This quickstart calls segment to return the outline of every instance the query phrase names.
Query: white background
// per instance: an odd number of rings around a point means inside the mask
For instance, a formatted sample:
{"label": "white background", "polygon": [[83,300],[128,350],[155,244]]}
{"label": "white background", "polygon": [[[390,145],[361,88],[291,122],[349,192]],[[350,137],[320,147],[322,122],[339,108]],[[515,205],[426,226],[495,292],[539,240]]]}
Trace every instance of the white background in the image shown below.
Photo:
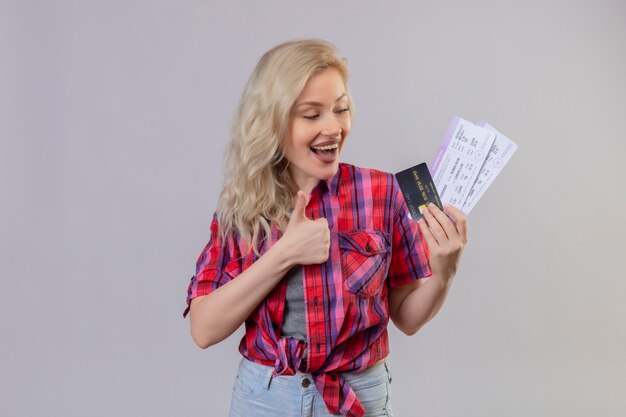
{"label": "white background", "polygon": [[183,316],[187,286],[197,258],[209,237],[209,226],[222,182],[222,159],[232,117],[244,85],[259,57],[272,46],[290,39],[317,37],[333,42],[348,59],[357,114],[341,160],[360,166],[395,172],[433,158],[452,116],[487,121],[520,145],[518,151],[470,215],[470,239],[453,289],[441,313],[415,336],[407,338],[390,324],[394,411],[397,416],[465,417],[492,416],[619,416],[626,410],[626,327],[624,255],[626,247],[625,141],[626,5],[621,1],[362,1],[272,2],[148,1],[4,1],[0,1],[0,410],[2,416],[226,416],[239,356],[237,349],[243,329],[207,351],[195,347]]}

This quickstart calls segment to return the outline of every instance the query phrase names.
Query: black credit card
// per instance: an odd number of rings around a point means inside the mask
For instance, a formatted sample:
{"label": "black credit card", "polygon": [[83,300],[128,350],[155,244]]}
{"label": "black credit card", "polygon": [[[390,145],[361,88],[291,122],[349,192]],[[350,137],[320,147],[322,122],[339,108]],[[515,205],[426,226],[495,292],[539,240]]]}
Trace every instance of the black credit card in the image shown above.
{"label": "black credit card", "polygon": [[415,222],[424,217],[421,212],[428,203],[432,203],[436,205],[443,211],[443,206],[426,163],[422,163],[410,168],[399,172],[395,174],[396,178],[408,207],[411,217]]}

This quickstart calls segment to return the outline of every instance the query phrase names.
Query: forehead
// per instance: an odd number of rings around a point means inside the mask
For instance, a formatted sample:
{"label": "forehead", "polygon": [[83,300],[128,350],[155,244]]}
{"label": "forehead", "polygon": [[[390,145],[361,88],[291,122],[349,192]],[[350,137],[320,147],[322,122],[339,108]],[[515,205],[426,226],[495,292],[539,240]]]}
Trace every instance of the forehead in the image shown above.
{"label": "forehead", "polygon": [[334,102],[347,91],[346,90],[343,80],[339,71],[333,68],[329,68],[320,73],[316,74],[309,79],[296,101],[297,105],[302,104],[306,101],[329,101]]}

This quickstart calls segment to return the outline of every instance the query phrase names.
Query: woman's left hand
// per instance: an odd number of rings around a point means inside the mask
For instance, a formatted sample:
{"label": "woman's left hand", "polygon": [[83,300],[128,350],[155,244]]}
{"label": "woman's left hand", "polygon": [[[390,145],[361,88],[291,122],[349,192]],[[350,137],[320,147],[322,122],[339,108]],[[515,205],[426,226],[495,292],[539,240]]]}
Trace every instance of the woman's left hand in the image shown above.
{"label": "woman's left hand", "polygon": [[[468,241],[467,234],[467,218],[460,210],[453,206],[446,204],[444,207],[445,213],[435,205],[431,203],[423,211],[424,218],[419,221],[420,226],[424,237],[428,245],[430,256],[430,265],[432,273],[447,283],[451,281],[456,273],[464,247]],[[454,219],[454,223],[446,214],[447,213]]]}

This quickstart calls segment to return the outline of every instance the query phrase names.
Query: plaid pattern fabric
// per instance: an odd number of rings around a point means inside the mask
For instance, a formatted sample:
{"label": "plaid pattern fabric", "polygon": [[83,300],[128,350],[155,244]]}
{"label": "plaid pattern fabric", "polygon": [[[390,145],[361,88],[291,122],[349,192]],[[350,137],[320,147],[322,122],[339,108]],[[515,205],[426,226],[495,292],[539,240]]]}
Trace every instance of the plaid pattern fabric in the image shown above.
{"label": "plaid pattern fabric", "polygon": [[[411,219],[399,186],[393,174],[340,162],[336,176],[319,182],[313,190],[305,211],[309,219],[327,218],[331,236],[329,259],[323,264],[303,265],[307,342],[281,336],[287,280],[281,280],[245,321],[246,332],[239,345],[239,351],[246,359],[275,368],[274,375],[292,375],[299,370],[311,373],[317,389],[321,393],[330,412],[351,416],[363,416],[364,408],[341,373],[364,370],[389,354],[387,326],[389,318],[387,295],[388,289],[431,275],[427,247],[416,222]],[[219,241],[217,213],[213,214],[209,241],[197,259],[196,272],[188,286],[187,305],[182,317],[188,314],[190,301],[195,297],[208,294],[239,275],[258,258],[254,253],[244,258],[245,249],[235,236],[225,242]],[[258,244],[261,257],[281,236],[280,230],[273,225],[271,238]],[[309,350],[306,364],[301,361],[305,346]]]}

